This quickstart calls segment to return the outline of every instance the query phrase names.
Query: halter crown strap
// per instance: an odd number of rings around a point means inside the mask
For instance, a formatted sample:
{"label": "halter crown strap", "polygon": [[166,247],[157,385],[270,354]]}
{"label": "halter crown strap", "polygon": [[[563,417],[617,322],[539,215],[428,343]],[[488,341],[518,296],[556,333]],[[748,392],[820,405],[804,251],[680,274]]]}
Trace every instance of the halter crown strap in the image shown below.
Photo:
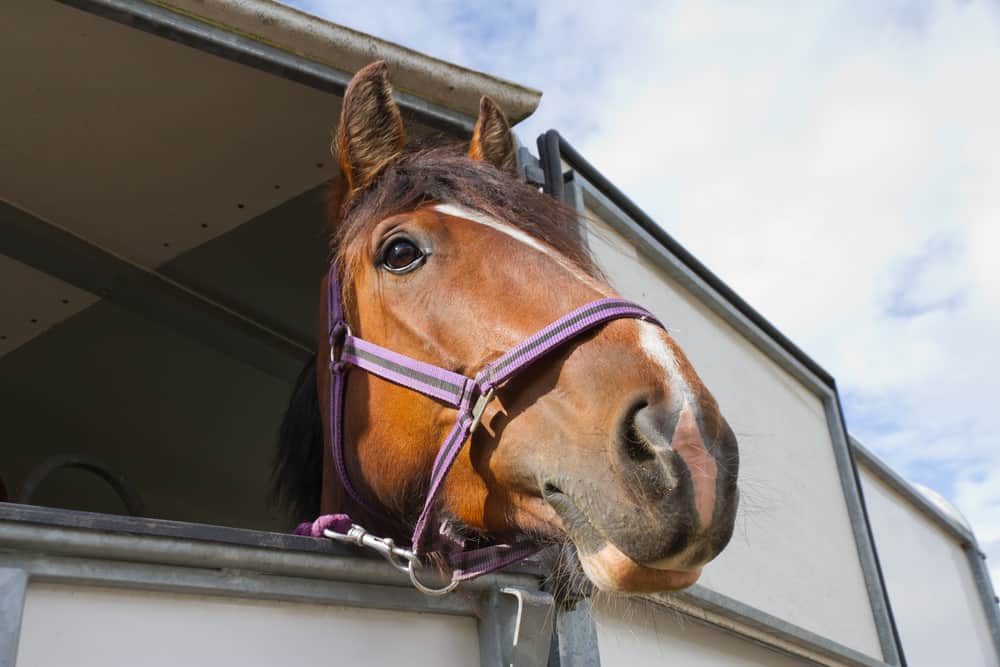
{"label": "halter crown strap", "polygon": [[328,278],[328,327],[330,350],[330,369],[332,384],[329,394],[329,426],[334,464],[345,491],[361,508],[377,517],[379,513],[368,504],[354,486],[348,473],[343,445],[343,409],[346,380],[346,361],[336,359],[336,347],[340,346],[342,356],[349,334],[345,319],[344,321],[339,278],[335,264],[331,263]]}
{"label": "halter crown strap", "polygon": [[[328,323],[331,351],[330,429],[334,462],[340,480],[349,496],[369,513],[378,514],[363,498],[352,483],[347,471],[343,442],[343,404],[347,366],[352,365],[385,379],[441,401],[457,409],[455,424],[439,449],[432,468],[429,489],[412,537],[413,552],[418,555],[425,553],[432,542],[430,522],[444,480],[497,387],[560,345],[604,323],[620,318],[637,318],[663,326],[649,311],[629,301],[614,298],[597,300],[581,306],[532,335],[489,364],[472,378],[408,357],[352,335],[344,319],[338,272],[335,263],[331,263],[328,279]],[[445,555],[453,570],[453,582],[478,576],[513,563],[537,551],[539,547],[532,542],[520,541],[510,545],[502,544],[474,550],[452,552]]]}

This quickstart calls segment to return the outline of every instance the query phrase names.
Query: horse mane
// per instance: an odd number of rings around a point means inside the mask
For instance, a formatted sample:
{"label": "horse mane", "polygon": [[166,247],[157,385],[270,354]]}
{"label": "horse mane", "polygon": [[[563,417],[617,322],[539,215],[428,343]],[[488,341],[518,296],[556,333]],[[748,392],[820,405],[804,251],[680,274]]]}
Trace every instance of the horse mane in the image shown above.
{"label": "horse mane", "polygon": [[[374,227],[383,219],[433,203],[460,205],[511,224],[552,247],[587,274],[596,277],[601,275],[579,230],[580,214],[532,186],[512,178],[484,161],[470,159],[459,144],[431,146],[413,145],[392,161],[365,187],[348,195],[342,177],[330,183],[328,204],[331,227],[331,256],[345,276],[351,276],[372,252],[367,243]],[[278,444],[272,472],[272,498],[298,521],[312,520],[318,514],[320,506],[324,439],[316,380],[315,357],[303,369],[296,383],[278,435]],[[352,298],[349,279],[342,280],[344,303]]]}
{"label": "horse mane", "polygon": [[278,442],[273,462],[271,480],[272,484],[271,503],[286,510],[296,522],[312,520],[319,514],[321,493],[324,439],[316,379],[316,360],[313,356],[302,370],[297,379],[278,433]]}

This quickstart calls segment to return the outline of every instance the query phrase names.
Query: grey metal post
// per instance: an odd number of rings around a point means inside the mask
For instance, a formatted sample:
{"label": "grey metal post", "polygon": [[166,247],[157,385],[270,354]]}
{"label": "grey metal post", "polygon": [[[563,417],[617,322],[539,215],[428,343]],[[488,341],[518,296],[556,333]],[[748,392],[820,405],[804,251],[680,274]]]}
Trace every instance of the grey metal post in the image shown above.
{"label": "grey metal post", "polygon": [[992,585],[991,578],[985,560],[986,556],[979,548],[977,543],[973,541],[965,546],[965,550],[990,631],[999,663],[1000,661],[1000,609],[997,596]]}
{"label": "grey metal post", "polygon": [[591,603],[588,598],[578,602],[571,608],[563,608],[558,611],[556,622],[558,641],[558,649],[559,667],[601,667],[598,641]]}
{"label": "grey metal post", "polygon": [[14,667],[16,661],[20,631],[28,577],[24,570],[11,568],[0,568],[0,667]]}
{"label": "grey metal post", "polygon": [[554,609],[552,596],[545,592],[511,587],[503,587],[483,595],[482,614],[479,623],[480,664],[484,667],[546,667],[549,661],[549,649],[552,637]]}

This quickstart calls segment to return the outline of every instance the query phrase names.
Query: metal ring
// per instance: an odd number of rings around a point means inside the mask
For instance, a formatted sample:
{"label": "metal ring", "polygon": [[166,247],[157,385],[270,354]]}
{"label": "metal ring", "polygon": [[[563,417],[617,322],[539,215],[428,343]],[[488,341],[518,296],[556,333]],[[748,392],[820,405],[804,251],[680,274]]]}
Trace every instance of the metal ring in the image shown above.
{"label": "metal ring", "polygon": [[407,569],[411,583],[417,590],[427,595],[434,596],[442,596],[447,594],[454,590],[461,583],[453,578],[445,587],[438,589],[427,587],[418,580],[415,573],[414,561],[411,561]]}

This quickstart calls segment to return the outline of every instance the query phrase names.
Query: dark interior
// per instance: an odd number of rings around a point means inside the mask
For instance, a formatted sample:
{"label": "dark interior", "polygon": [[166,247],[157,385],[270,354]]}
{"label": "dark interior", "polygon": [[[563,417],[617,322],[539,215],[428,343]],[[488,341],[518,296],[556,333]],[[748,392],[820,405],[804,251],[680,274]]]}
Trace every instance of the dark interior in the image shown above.
{"label": "dark interior", "polygon": [[[327,255],[323,185],[334,171],[327,147],[340,105],[338,96],[54,1],[13,0],[4,13],[20,19],[0,28],[0,74],[8,104],[0,105],[0,275],[36,276],[0,289],[0,499],[50,507],[284,531],[291,521],[268,503],[274,439],[295,379],[315,343],[317,299]],[[46,315],[73,290],[95,302],[66,318]],[[169,294],[197,292],[197,306]],[[411,136],[427,135],[429,129],[409,122]],[[41,33],[55,49],[35,50]],[[112,290],[99,287],[104,277],[117,282]]]}

